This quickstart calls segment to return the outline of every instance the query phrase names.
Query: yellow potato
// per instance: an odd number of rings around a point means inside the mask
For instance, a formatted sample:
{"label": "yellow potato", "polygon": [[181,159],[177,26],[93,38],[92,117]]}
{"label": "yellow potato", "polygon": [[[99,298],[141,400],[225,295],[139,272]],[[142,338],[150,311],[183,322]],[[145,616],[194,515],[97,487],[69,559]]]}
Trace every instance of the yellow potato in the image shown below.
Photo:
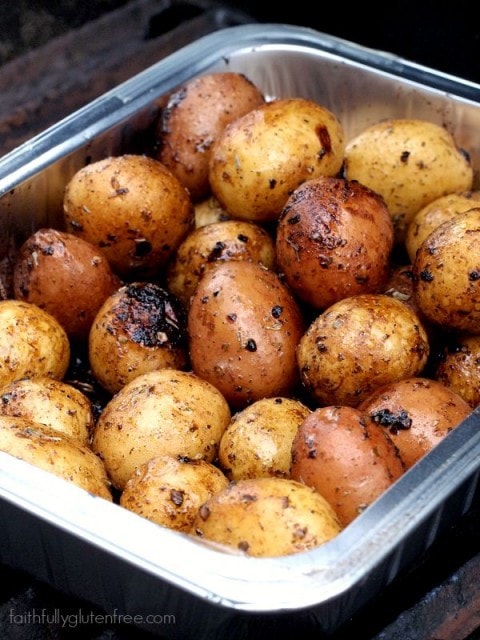
{"label": "yellow potato", "polygon": [[22,301],[8,299],[0,301],[0,387],[21,378],[46,375],[56,379],[62,379],[68,368],[70,357],[70,344],[66,332],[57,320],[50,314],[34,304]]}
{"label": "yellow potato", "polygon": [[332,112],[314,101],[301,98],[291,98],[271,101],[251,111],[228,125],[217,139],[211,151],[209,178],[212,192],[229,215],[236,218],[258,222],[275,221],[293,190],[306,180],[322,175],[336,176],[342,167],[345,144],[345,137],[342,125]]}
{"label": "yellow potato", "polygon": [[64,479],[99,497],[112,501],[110,485],[105,469],[100,459],[87,447],[80,444],[65,434],[41,424],[33,422],[29,419],[16,416],[6,416],[0,415],[0,450]]}
{"label": "yellow potato", "polygon": [[94,416],[92,406],[88,397],[75,387],[65,382],[44,376],[32,378],[24,378],[13,382],[6,386],[0,388],[0,415],[19,416],[47,426],[69,436],[76,441],[83,445],[89,445],[90,439],[94,424]]}
{"label": "yellow potato", "polygon": [[211,384],[192,373],[170,369],[161,369],[138,376],[124,387],[108,402],[97,421],[92,441],[92,448],[102,459],[114,486],[122,490],[136,468],[154,456],[164,454],[184,457],[195,460],[203,459],[210,463],[216,458],[221,437],[231,417],[229,406],[220,392]]}
{"label": "yellow potato", "polygon": [[179,531],[189,532],[200,506],[210,497],[228,485],[228,479],[216,466],[203,460],[194,460],[166,455],[156,456],[139,466],[127,482],[120,496],[120,505],[125,508],[160,525]]}
{"label": "yellow potato", "polygon": [[465,334],[456,335],[454,334],[443,348],[434,375],[437,380],[458,394],[473,408],[480,406],[480,334],[471,335]]}
{"label": "yellow potato", "polygon": [[280,397],[273,397],[258,400],[233,416],[222,437],[219,449],[219,462],[227,477],[232,480],[269,476],[290,477],[290,472],[292,443],[299,426],[310,412],[309,408],[294,398]]}
{"label": "yellow potato", "polygon": [[326,543],[340,533],[341,526],[334,511],[328,502],[315,490],[301,483],[286,478],[264,477],[247,479],[232,483],[205,502],[200,508],[191,530],[192,535],[224,545],[249,556],[264,557],[284,556],[312,549]]}
{"label": "yellow potato", "polygon": [[446,128],[426,120],[411,118],[395,118],[381,121],[372,125],[347,142],[345,153],[345,177],[350,180],[356,180],[369,187],[384,198],[394,222],[396,241],[401,244],[404,240],[407,228],[410,222],[420,209],[439,197],[453,192],[473,189],[473,167],[468,153],[457,147],[455,140]]}

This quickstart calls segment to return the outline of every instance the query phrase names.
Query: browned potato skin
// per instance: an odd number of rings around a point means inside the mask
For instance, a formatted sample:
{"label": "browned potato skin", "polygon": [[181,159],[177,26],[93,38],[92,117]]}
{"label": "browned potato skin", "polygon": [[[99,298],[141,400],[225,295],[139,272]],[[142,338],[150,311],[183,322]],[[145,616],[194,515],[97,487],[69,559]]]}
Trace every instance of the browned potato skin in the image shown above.
{"label": "browned potato skin", "polygon": [[465,192],[452,193],[438,198],[421,209],[412,219],[407,228],[405,242],[405,246],[411,262],[413,262],[419,247],[429,234],[444,222],[451,219],[458,214],[480,205],[480,191],[463,191]]}
{"label": "browned potato skin", "polygon": [[407,469],[417,462],[437,444],[470,413],[471,409],[467,402],[456,393],[437,381],[420,377],[414,377],[395,382],[376,390],[358,406],[358,410],[386,430],[394,442]]}
{"label": "browned potato skin", "polygon": [[444,348],[434,374],[435,379],[458,394],[473,408],[477,407],[480,403],[480,335],[460,334],[450,339]]}
{"label": "browned potato skin", "polygon": [[188,363],[187,340],[187,314],[182,304],[170,293],[155,283],[145,282],[134,282],[120,288],[106,299],[95,318],[89,334],[88,345],[89,360],[94,378],[110,393],[115,393],[137,376],[150,371],[163,368],[185,369]]}
{"label": "browned potato skin", "polygon": [[112,495],[108,478],[104,467],[101,461],[87,446],[83,446],[66,434],[33,421],[27,418],[0,415],[0,450],[64,479],[99,497],[112,501]]}
{"label": "browned potato skin", "polygon": [[413,264],[414,280],[414,290],[416,302],[424,315],[433,325],[473,334],[480,333],[480,270],[478,249],[480,241],[480,208],[474,208],[457,215],[450,220],[443,223],[428,236],[418,250]]}
{"label": "browned potato skin", "polygon": [[115,272],[123,278],[135,279],[156,276],[159,269],[165,265],[193,225],[194,211],[188,192],[170,170],[157,160],[142,155],[127,154],[119,156],[108,157],[86,166],[77,171],[66,186],[64,198],[64,217],[66,230],[93,244],[103,252]]}
{"label": "browned potato skin", "polygon": [[305,182],[295,190],[288,200],[278,222],[276,238],[276,251],[279,268],[290,287],[299,298],[317,309],[323,309],[345,297],[362,293],[377,293],[383,288],[389,274],[390,256],[393,248],[394,234],[392,221],[388,210],[382,198],[363,185],[338,178],[322,176]]}
{"label": "browned potato skin", "polygon": [[188,307],[190,300],[200,279],[206,271],[221,262],[233,260],[257,262],[274,271],[276,264],[276,255],[274,241],[272,237],[265,229],[254,223],[236,220],[228,220],[220,222],[208,224],[192,231],[181,244],[168,267],[166,279],[167,288]]}
{"label": "browned potato skin", "polygon": [[59,322],[50,314],[34,304],[17,300],[8,299],[0,301],[0,388],[20,378],[46,375],[56,379],[62,379],[67,371],[70,359],[70,344],[67,334]]}
{"label": "browned potato skin", "polygon": [[189,532],[200,506],[216,493],[228,485],[228,480],[218,467],[203,460],[193,460],[164,455],[166,456],[156,456],[138,467],[127,482],[120,497],[120,506],[136,513],[158,524],[177,531]]}
{"label": "browned potato skin", "polygon": [[389,118],[381,121],[370,126],[347,142],[345,153],[345,178],[357,180],[383,196],[394,222],[396,243],[403,243],[408,225],[419,210],[437,198],[452,192],[471,190],[473,183],[473,169],[471,161],[467,153],[457,147],[455,139],[446,128],[426,120],[411,118]]}
{"label": "browned potato skin", "polygon": [[229,547],[234,551],[244,552],[247,556],[264,557],[278,557],[313,549],[333,539],[341,530],[341,526],[330,504],[314,489],[290,479],[273,477],[247,479],[232,483],[205,502],[200,508],[192,527],[191,534]]}
{"label": "browned potato skin", "polygon": [[298,304],[276,273],[256,263],[232,261],[220,264],[206,273],[200,281],[192,298],[188,313],[189,350],[192,367],[195,373],[218,388],[233,408],[239,409],[263,397],[289,395],[298,381],[295,353],[296,346],[303,332],[303,319]]}
{"label": "browned potato skin", "polygon": [[341,124],[333,113],[313,100],[294,98],[273,100],[253,110],[226,126],[211,150],[209,176],[212,192],[229,215],[235,218],[262,223],[277,220],[290,194],[304,181],[322,175],[337,175],[342,166],[345,143],[344,131]]}
{"label": "browned potato skin", "polygon": [[113,272],[106,258],[97,247],[75,235],[50,228],[42,228],[33,233],[24,243],[20,249],[15,262],[13,277],[14,298],[35,304],[44,309],[56,318],[64,328],[69,336],[82,340],[86,339],[95,315],[105,299],[120,286],[120,279]]}
{"label": "browned potato skin", "polygon": [[89,446],[94,424],[94,415],[90,399],[79,390],[68,383],[45,376],[41,376],[34,378],[25,378],[15,381],[4,387],[0,388],[0,414],[5,415],[22,417],[37,423],[43,424],[50,428],[66,434],[83,446]]}
{"label": "browned potato skin", "polygon": [[344,406],[331,406],[315,409],[300,426],[292,444],[291,478],[314,488],[329,501],[336,513],[342,526],[347,526],[402,475],[404,471],[404,465],[395,446],[387,433],[367,418],[357,409]]}
{"label": "browned potato skin", "polygon": [[195,460],[200,458],[212,463],[217,456],[220,439],[231,418],[230,409],[224,397],[214,386],[192,373],[170,369],[161,369],[140,375],[122,388],[107,404],[98,418],[92,441],[92,449],[102,458],[113,485],[121,491],[136,468],[154,456],[164,454],[183,457]]}
{"label": "browned potato skin", "polygon": [[262,92],[243,74],[232,72],[220,72],[205,75],[190,80],[171,95],[167,104],[161,113],[156,132],[158,148],[156,157],[169,168],[189,191],[192,199],[196,201],[208,195],[210,191],[208,168],[212,145],[227,124],[265,102]]}
{"label": "browned potato skin", "polygon": [[342,405],[355,407],[369,394],[382,385],[407,377],[418,375],[426,365],[430,349],[427,333],[415,313],[405,304],[385,294],[360,294],[336,302],[314,319],[300,341],[297,350],[297,359],[302,381],[306,389],[319,406]]}
{"label": "browned potato skin", "polygon": [[291,447],[298,428],[305,418],[310,414],[311,410],[295,398],[273,397],[258,400],[233,416],[222,437],[219,448],[219,464],[229,479],[237,481],[241,479],[260,477],[290,477]]}

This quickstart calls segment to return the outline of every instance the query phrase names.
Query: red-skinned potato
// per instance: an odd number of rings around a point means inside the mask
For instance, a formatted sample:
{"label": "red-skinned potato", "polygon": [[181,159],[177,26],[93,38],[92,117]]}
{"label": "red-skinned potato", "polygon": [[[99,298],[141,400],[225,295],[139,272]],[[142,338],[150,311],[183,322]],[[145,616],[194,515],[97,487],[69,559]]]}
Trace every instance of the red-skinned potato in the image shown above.
{"label": "red-skinned potato", "polygon": [[122,277],[142,279],[157,276],[158,270],[165,265],[194,224],[194,210],[188,192],[170,170],[157,160],[143,155],[126,154],[120,156],[108,157],[84,166],[75,173],[66,185],[63,204],[66,230],[93,244],[103,252],[115,272]]}
{"label": "red-skinned potato", "polygon": [[157,146],[156,157],[171,170],[190,192],[192,199],[196,201],[209,194],[208,166],[212,145],[226,125],[266,101],[262,93],[245,75],[234,72],[220,72],[205,75],[189,80],[170,96],[167,105],[163,108],[156,130]]}
{"label": "red-skinned potato", "polygon": [[314,410],[300,426],[292,444],[292,455],[291,478],[314,488],[332,505],[343,527],[351,522],[399,478],[404,473],[404,465],[395,446],[386,432],[356,409],[351,407],[329,406]]}
{"label": "red-skinned potato", "polygon": [[409,468],[419,460],[437,444],[471,412],[471,406],[455,392],[437,381],[420,377],[414,377],[398,381],[378,389],[369,396],[358,406],[358,410],[386,430],[397,447],[406,467]]}
{"label": "red-skinned potato", "polygon": [[303,318],[299,307],[291,293],[276,273],[256,263],[232,261],[217,265],[206,273],[200,281],[192,298],[188,313],[189,352],[193,371],[219,389],[232,407],[239,409],[263,397],[288,395],[299,381],[295,355],[296,346],[303,332]]}
{"label": "red-skinned potato", "polygon": [[13,272],[14,298],[33,303],[46,310],[58,320],[70,337],[84,340],[87,338],[94,316],[106,298],[121,285],[120,279],[114,274],[108,261],[99,248],[75,235],[50,228],[42,228],[33,233],[24,243],[18,253]]}
{"label": "red-skinned potato", "polygon": [[299,298],[315,308],[322,309],[345,297],[362,293],[380,292],[387,279],[394,237],[393,226],[389,212],[382,198],[371,190],[357,182],[350,182],[340,178],[322,176],[305,182],[295,190],[286,203],[277,225],[276,248],[278,267],[290,287]]}

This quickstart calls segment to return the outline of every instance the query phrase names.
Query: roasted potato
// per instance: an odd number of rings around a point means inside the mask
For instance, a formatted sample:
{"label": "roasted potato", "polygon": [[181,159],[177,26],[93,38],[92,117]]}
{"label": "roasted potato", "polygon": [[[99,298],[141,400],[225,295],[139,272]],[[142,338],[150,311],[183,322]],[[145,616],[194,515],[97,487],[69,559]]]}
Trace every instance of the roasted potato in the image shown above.
{"label": "roasted potato", "polygon": [[340,178],[322,176],[305,182],[294,191],[287,201],[278,222],[275,245],[279,270],[294,293],[302,300],[317,309],[323,309],[343,298],[362,293],[379,293],[384,286],[388,276],[394,238],[393,225],[389,212],[382,198],[359,182],[350,182]]}
{"label": "roasted potato", "polygon": [[113,271],[108,261],[99,249],[83,239],[72,234],[50,228],[42,228],[33,233],[22,245],[16,257],[13,276],[14,298],[33,303],[50,313],[59,321],[69,336],[77,339],[86,340],[95,315],[105,299],[117,289],[121,283],[119,278]]}
{"label": "roasted potato", "polygon": [[362,294],[341,300],[332,305],[314,319],[300,340],[297,350],[297,360],[303,384],[310,395],[319,406],[339,405],[356,406],[369,394],[382,385],[404,378],[420,374],[427,362],[430,351],[428,336],[418,317],[413,310],[402,302],[384,294]]}
{"label": "roasted potato", "polygon": [[62,325],[49,313],[34,304],[18,300],[7,299],[0,301],[0,388],[20,378],[46,375],[58,379],[62,379],[68,369],[71,351],[69,339]]}
{"label": "roasted potato", "polygon": [[233,72],[218,72],[197,77],[188,81],[171,94],[167,104],[162,110],[156,129],[156,158],[171,170],[190,193],[191,197],[195,201],[207,196],[210,191],[208,168],[212,145],[227,124],[265,102],[262,92],[244,74]]}
{"label": "roasted potato", "polygon": [[224,432],[220,442],[218,458],[220,466],[229,479],[237,481],[241,479],[269,476],[290,477],[291,453],[292,442],[299,426],[311,411],[308,407],[298,400],[284,397],[262,398],[233,415],[232,419]]}
{"label": "roasted potato", "polygon": [[96,246],[106,257],[115,272],[123,278],[136,279],[146,279],[157,276],[158,272],[167,262],[194,224],[194,209],[188,192],[170,170],[157,160],[143,155],[127,154],[102,159],[80,168],[67,183],[63,202],[65,229]]}
{"label": "roasted potato", "polygon": [[128,480],[120,496],[119,505],[162,526],[179,531],[189,532],[200,506],[212,496],[228,485],[228,480],[218,467],[203,460],[194,460],[166,455],[155,456],[139,466]]}
{"label": "roasted potato", "polygon": [[68,481],[97,496],[109,501],[113,500],[109,481],[104,467],[101,461],[88,447],[81,445],[66,434],[26,418],[11,416],[0,415],[0,450]]}
{"label": "roasted potato", "polygon": [[108,402],[97,421],[92,440],[92,448],[102,459],[113,484],[117,489],[122,490],[136,468],[154,456],[165,454],[197,460],[203,459],[210,463],[216,458],[221,437],[231,418],[230,409],[225,399],[216,387],[192,373],[170,369],[161,369],[140,375],[127,384]]}
{"label": "roasted potato", "polygon": [[400,244],[404,242],[408,225],[420,209],[439,197],[458,191],[471,190],[473,185],[473,167],[467,150],[459,149],[451,133],[444,127],[426,120],[411,118],[390,118],[371,125],[347,142],[345,152],[345,177],[350,180],[356,180],[383,196],[394,222],[396,243]]}
{"label": "roasted potato", "polygon": [[217,265],[203,275],[192,297],[188,313],[189,350],[192,369],[197,375],[217,387],[234,409],[239,409],[263,397],[289,395],[298,382],[298,373],[295,354],[296,347],[304,328],[302,314],[294,297],[276,273],[257,263],[231,261]]}
{"label": "roasted potato", "polygon": [[307,417],[299,427],[292,444],[291,478],[316,489],[333,507],[343,527],[347,526],[403,474],[405,467],[397,449],[387,432],[361,413],[358,409],[345,406],[330,406],[316,409]]}
{"label": "roasted potato", "polygon": [[480,403],[480,335],[472,335],[460,333],[449,337],[444,343],[440,356],[435,368],[434,377],[444,385],[458,394],[473,408],[477,407]]}
{"label": "roasted potato", "polygon": [[309,550],[327,542],[340,533],[341,526],[334,511],[328,502],[314,489],[290,479],[273,477],[247,479],[232,483],[206,501],[200,508],[191,529],[192,535],[224,545],[249,556],[264,557],[283,556]]}
{"label": "roasted potato", "polygon": [[167,290],[154,283],[148,282],[134,282],[122,287],[108,297],[96,314],[88,338],[88,354],[92,372],[97,381],[110,393],[115,393],[140,374],[153,370],[167,367],[177,369],[186,369],[188,362],[187,337],[187,313],[181,302]]}
{"label": "roasted potato", "polygon": [[416,302],[424,315],[434,326],[476,334],[480,332],[480,206],[458,214],[450,220],[443,223],[429,234],[418,250],[413,264],[414,292]]}
{"label": "roasted potato", "polygon": [[65,382],[46,376],[40,376],[32,378],[22,378],[0,388],[0,414],[5,415],[22,417],[37,423],[43,424],[50,428],[66,434],[82,445],[89,446],[95,420],[91,402],[88,397],[75,387]]}
{"label": "roasted potato", "polygon": [[262,227],[254,223],[238,220],[228,220],[220,222],[208,224],[192,231],[180,245],[168,267],[166,278],[167,288],[187,307],[198,283],[204,273],[218,263],[234,260],[257,262],[274,271],[276,264],[275,244],[271,235]]}
{"label": "roasted potato", "polygon": [[472,411],[468,403],[455,392],[437,381],[420,377],[413,377],[394,382],[377,389],[360,403],[357,410],[387,430],[397,448],[406,468],[410,468],[437,444]]}
{"label": "roasted potato", "polygon": [[235,218],[261,223],[276,221],[290,194],[304,181],[322,175],[337,175],[342,167],[345,144],[345,135],[342,125],[334,114],[323,106],[311,100],[296,97],[274,100],[254,109],[226,126],[213,145],[210,158],[209,179],[213,194],[228,214]]}

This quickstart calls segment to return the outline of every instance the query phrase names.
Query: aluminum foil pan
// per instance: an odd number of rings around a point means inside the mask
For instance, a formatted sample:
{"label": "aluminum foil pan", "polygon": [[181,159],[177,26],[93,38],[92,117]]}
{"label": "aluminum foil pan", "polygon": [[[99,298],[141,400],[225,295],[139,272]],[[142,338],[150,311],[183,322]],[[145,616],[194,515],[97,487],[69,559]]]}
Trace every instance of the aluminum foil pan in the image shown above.
{"label": "aluminum foil pan", "polygon": [[[320,637],[335,631],[421,556],[445,529],[467,512],[478,493],[480,458],[480,415],[475,412],[399,480],[336,538],[315,550],[280,558],[249,558],[223,552],[210,544],[158,526],[4,453],[0,453],[0,561],[23,570],[65,592],[99,605],[115,621],[128,621],[164,638],[229,639],[291,634]],[[202,37],[127,81],[0,159],[0,260],[6,275],[12,250],[36,228],[59,223],[64,185],[74,172],[89,161],[141,148],[158,114],[161,98],[187,79],[210,71],[233,70],[245,73],[270,97],[302,96],[318,100],[339,116],[349,137],[382,117],[416,116],[446,125],[460,144],[471,150],[478,188],[480,167],[480,86],[403,60],[387,53],[375,51],[309,29],[287,25],[252,24],[230,27]]]}

